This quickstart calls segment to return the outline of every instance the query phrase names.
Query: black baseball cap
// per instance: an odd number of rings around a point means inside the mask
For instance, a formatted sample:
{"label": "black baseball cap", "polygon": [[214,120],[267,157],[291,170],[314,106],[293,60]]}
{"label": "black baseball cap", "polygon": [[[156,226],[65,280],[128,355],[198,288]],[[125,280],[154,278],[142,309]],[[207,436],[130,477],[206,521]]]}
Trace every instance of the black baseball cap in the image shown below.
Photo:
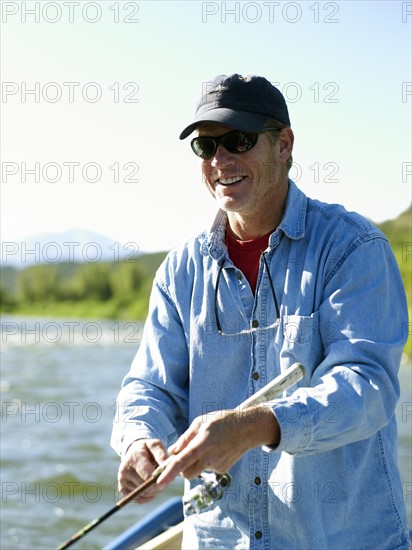
{"label": "black baseball cap", "polygon": [[287,106],[282,93],[265,78],[260,76],[242,76],[238,74],[228,75],[219,75],[209,82],[204,83],[201,93],[197,101],[194,120],[180,134],[180,139],[184,139],[190,135],[200,122],[211,122],[224,124],[238,130],[254,132],[262,129],[269,118],[273,118],[290,127],[290,121]]}

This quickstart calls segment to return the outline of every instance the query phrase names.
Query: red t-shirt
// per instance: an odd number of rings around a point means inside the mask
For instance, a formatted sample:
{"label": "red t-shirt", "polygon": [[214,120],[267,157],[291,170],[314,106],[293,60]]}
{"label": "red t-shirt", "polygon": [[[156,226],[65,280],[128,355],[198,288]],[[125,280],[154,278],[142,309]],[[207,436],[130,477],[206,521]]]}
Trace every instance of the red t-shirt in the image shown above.
{"label": "red t-shirt", "polygon": [[227,225],[226,234],[226,244],[228,249],[228,253],[230,258],[236,267],[240,269],[247,279],[254,294],[255,292],[259,268],[260,257],[263,251],[267,248],[269,238],[273,231],[273,230],[258,239],[245,241],[239,240],[233,235],[228,226]]}

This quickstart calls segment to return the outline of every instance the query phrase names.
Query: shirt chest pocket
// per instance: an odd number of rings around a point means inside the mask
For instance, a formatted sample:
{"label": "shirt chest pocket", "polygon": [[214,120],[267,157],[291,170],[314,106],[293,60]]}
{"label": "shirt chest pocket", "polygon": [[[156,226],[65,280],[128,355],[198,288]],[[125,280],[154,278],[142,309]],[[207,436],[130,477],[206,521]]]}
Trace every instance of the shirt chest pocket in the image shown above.
{"label": "shirt chest pocket", "polygon": [[282,318],[282,332],[283,338],[280,356],[284,361],[287,357],[287,362],[293,361],[303,363],[309,375],[323,359],[323,347],[319,327],[319,313],[318,311],[309,316],[287,315]]}

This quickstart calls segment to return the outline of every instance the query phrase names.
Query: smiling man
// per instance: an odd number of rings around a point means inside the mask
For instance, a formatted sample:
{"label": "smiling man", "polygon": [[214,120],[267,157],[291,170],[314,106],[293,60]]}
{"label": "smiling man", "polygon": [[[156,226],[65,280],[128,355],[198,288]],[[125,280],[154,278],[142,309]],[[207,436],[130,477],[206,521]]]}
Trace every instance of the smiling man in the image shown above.
{"label": "smiling man", "polygon": [[[119,471],[119,488],[125,495],[149,476],[157,464],[174,455],[155,485],[137,500],[146,503],[165,487],[181,472],[194,486],[201,471],[230,472],[233,484],[212,508],[185,520],[183,548],[324,549],[408,549],[408,533],[396,452],[397,433],[394,409],[399,396],[398,369],[405,339],[407,319],[405,295],[396,262],[384,235],[364,218],[337,205],[330,205],[307,198],[287,176],[292,160],[293,137],[287,107],[282,94],[263,77],[219,76],[207,84],[199,98],[194,119],[181,133],[181,140],[195,133],[190,146],[201,160],[203,177],[218,206],[218,214],[211,228],[170,253],[156,274],[143,340],[119,396],[120,419],[114,425],[112,443],[123,459]],[[240,411],[235,407],[297,361],[305,365],[306,375],[298,385],[263,407]]]}
{"label": "smiling man", "polygon": [[[293,134],[291,128],[285,128],[279,136],[273,137],[270,133],[280,133],[276,127],[265,127],[254,134],[254,139],[250,142],[250,135],[242,133],[222,124],[201,123],[198,130],[198,137],[192,140],[192,149],[203,159],[202,168],[205,181],[210,191],[217,201],[219,207],[228,213],[229,226],[233,233],[243,240],[253,239],[275,229],[282,217],[288,189],[288,180],[285,164],[290,157],[293,144]],[[231,153],[225,147],[226,139],[229,144],[234,140],[235,154]],[[249,148],[256,138],[256,144]]]}

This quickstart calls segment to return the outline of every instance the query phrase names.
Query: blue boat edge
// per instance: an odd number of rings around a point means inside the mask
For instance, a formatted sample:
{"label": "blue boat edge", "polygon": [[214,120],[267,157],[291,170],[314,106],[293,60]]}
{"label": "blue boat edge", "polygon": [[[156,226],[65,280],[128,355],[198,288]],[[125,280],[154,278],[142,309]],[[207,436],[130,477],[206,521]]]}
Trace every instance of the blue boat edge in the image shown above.
{"label": "blue boat edge", "polygon": [[183,508],[182,497],[174,497],[169,499],[151,512],[144,519],[140,520],[108,544],[101,550],[134,550],[139,546],[149,541],[160,534],[164,532],[169,528],[183,521]]}

